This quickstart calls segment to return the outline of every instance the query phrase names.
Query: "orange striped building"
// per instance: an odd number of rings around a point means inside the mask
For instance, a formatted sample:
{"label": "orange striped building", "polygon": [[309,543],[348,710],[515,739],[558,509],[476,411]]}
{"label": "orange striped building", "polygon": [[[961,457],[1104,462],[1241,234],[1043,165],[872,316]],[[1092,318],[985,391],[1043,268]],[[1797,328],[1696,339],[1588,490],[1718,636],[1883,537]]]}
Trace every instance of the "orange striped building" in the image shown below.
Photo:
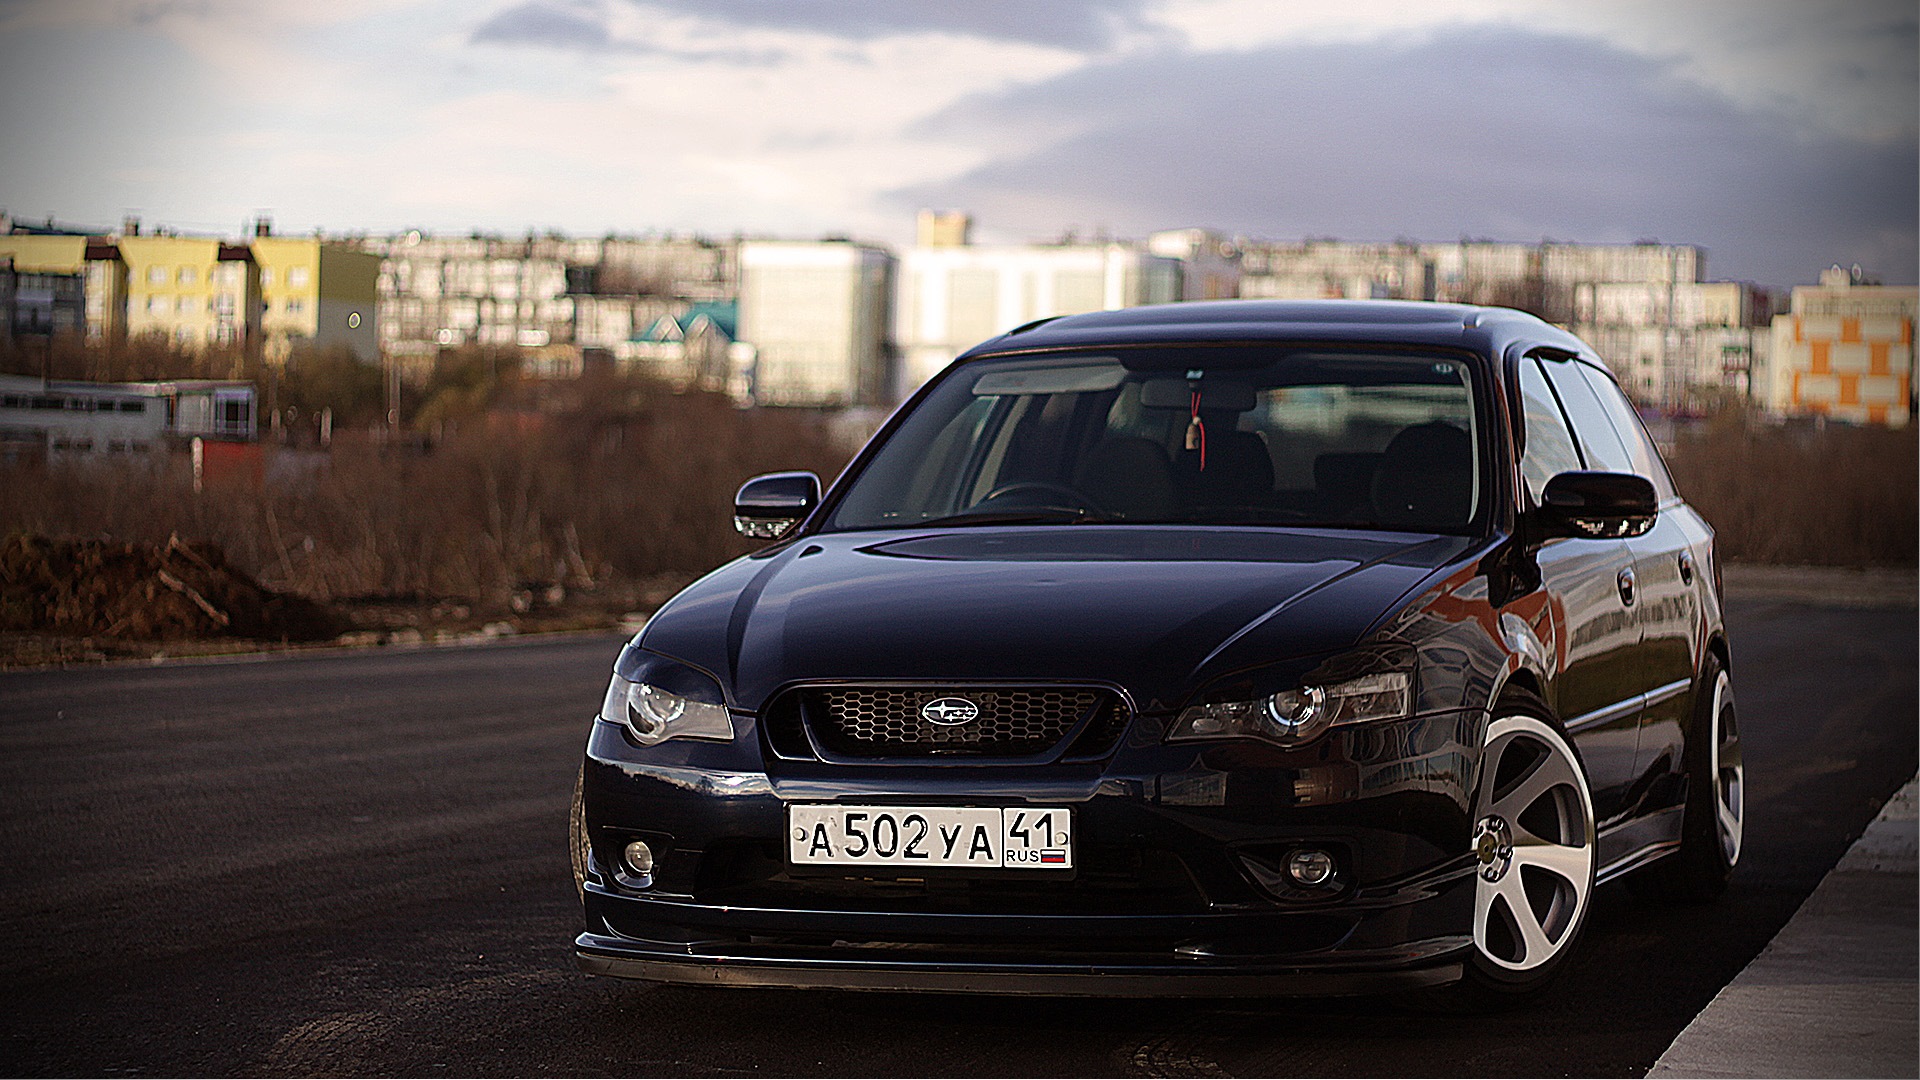
{"label": "orange striped building", "polygon": [[1858,268],[1835,267],[1823,273],[1818,287],[1796,287],[1792,292],[1789,313],[1774,317],[1764,400],[1772,411],[1786,415],[1823,415],[1850,422],[1904,426],[1913,420],[1914,327],[1920,289],[1863,284]]}

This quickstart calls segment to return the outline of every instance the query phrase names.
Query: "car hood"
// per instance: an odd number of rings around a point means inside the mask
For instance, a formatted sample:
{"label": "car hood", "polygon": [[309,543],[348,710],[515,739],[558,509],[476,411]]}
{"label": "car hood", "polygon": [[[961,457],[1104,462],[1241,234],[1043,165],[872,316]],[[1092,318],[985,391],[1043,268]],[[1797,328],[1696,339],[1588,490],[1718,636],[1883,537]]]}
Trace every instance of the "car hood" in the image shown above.
{"label": "car hood", "polygon": [[1142,711],[1169,710],[1214,678],[1259,664],[1351,647],[1420,583],[1466,550],[1465,538],[1402,533],[1161,526],[1042,526],[823,534],[730,563],[692,585],[655,615],[637,639],[641,647],[701,667],[722,680],[732,706],[755,711],[786,684],[813,680],[1090,681],[1122,686]]}

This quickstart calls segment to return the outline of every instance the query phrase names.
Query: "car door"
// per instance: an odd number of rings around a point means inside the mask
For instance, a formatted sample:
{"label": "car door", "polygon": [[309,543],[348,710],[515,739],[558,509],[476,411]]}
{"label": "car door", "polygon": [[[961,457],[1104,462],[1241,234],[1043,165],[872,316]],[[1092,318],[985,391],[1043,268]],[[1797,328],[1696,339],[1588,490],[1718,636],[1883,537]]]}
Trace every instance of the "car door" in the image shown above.
{"label": "car door", "polygon": [[[1581,755],[1592,790],[1597,823],[1602,829],[1625,813],[1637,752],[1640,698],[1644,689],[1636,664],[1641,632],[1632,610],[1632,554],[1624,540],[1560,536],[1540,545],[1536,558],[1555,621],[1555,662],[1558,668],[1551,702]],[[1539,361],[1529,354],[1515,361],[1524,432],[1521,472],[1529,511],[1539,505],[1542,489],[1553,475],[1586,467],[1577,442]]]}
{"label": "car door", "polygon": [[[1710,533],[1685,507],[1635,411],[1609,375],[1585,363],[1574,361],[1547,367],[1556,387],[1566,386],[1564,397],[1578,434],[1584,438],[1591,428],[1595,445],[1605,447],[1607,468],[1637,473],[1653,484],[1662,508],[1651,531],[1627,541],[1633,557],[1647,697],[1643,706],[1632,799],[1642,813],[1677,806],[1683,798],[1684,738],[1693,706],[1692,681],[1697,668],[1700,618],[1699,596]],[[1599,415],[1590,420],[1589,407]]]}

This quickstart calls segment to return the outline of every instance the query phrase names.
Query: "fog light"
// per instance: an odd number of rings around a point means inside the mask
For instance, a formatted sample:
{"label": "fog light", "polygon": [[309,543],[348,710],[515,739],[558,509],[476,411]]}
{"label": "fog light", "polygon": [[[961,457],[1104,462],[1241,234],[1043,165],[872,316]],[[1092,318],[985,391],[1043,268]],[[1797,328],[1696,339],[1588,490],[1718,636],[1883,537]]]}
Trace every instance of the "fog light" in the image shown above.
{"label": "fog light", "polygon": [[645,842],[635,841],[627,845],[623,853],[623,860],[626,868],[630,874],[642,878],[650,877],[653,871],[654,859],[650,848]]}
{"label": "fog light", "polygon": [[1287,873],[1296,885],[1308,888],[1319,888],[1328,885],[1334,877],[1336,866],[1335,861],[1329,853],[1316,849],[1299,849],[1288,858]]}

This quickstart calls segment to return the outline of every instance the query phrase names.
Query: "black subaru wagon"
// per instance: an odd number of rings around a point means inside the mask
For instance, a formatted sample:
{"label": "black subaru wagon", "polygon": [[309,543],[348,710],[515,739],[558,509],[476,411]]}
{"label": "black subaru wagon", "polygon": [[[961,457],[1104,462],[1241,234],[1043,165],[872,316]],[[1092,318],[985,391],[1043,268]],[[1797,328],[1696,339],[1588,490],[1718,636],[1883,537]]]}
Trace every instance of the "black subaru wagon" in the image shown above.
{"label": "black subaru wagon", "polygon": [[1525,996],[1550,981],[1578,942],[1598,884],[1627,874],[1665,894],[1704,899],[1721,891],[1741,850],[1743,777],[1711,529],[1681,500],[1634,410],[1589,346],[1515,310],[1411,302],[1225,302],[1148,307],[1043,320],[971,349],[903,406],[824,494],[812,473],[749,480],[736,497],[736,526],[770,544],[711,573],[664,606],[622,652],[588,742],[573,814],[573,856],[587,924],[575,952],[584,971],[676,983],[1104,995],[1331,994],[1437,987],[1484,1002]]}

